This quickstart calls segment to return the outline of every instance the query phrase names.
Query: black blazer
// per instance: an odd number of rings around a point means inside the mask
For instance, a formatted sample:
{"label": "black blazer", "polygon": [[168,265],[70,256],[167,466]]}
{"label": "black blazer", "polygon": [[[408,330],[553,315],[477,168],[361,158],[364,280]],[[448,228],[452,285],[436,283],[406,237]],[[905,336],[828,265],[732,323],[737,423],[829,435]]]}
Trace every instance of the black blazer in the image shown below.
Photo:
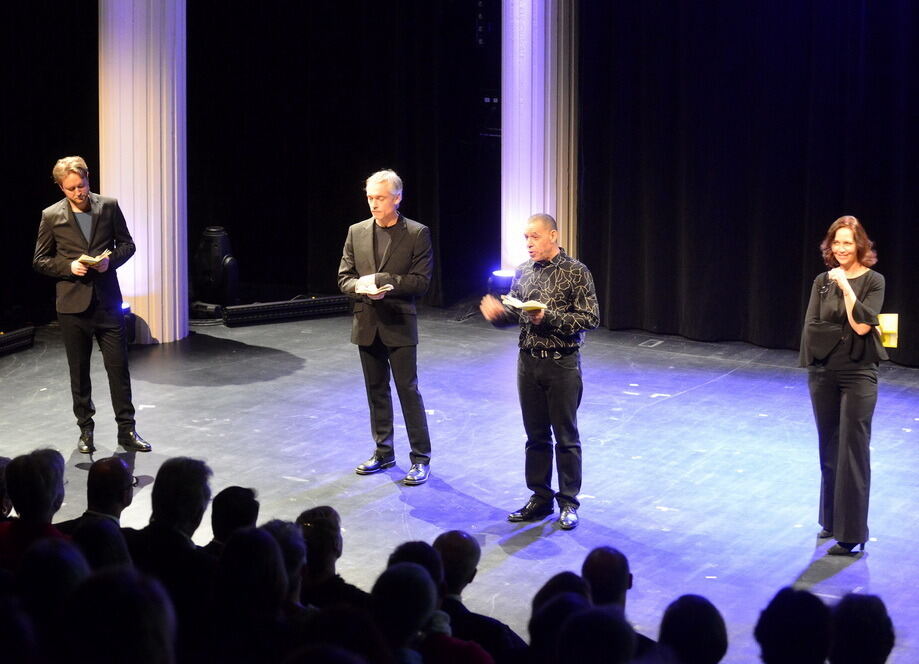
{"label": "black blazer", "polygon": [[[33,260],[33,267],[37,272],[57,279],[56,290],[56,308],[58,312],[71,314],[85,311],[91,304],[94,291],[98,300],[108,308],[120,308],[122,300],[116,270],[135,253],[136,248],[116,199],[90,193],[92,221],[90,242],[85,238],[66,198],[43,210]],[[91,268],[83,278],[73,275],[70,268],[72,262],[82,255],[96,256],[108,249],[111,253],[108,270],[102,274]]]}
{"label": "black blazer", "polygon": [[[418,344],[416,298],[424,295],[429,287],[433,270],[433,251],[428,227],[400,215],[390,246],[380,265],[375,265],[373,218],[354,224],[349,228],[338,273],[340,291],[354,298],[351,342],[360,345],[371,345],[378,332],[384,345],[397,347]],[[358,278],[369,274],[377,274],[376,285],[380,287],[388,283],[394,287],[380,300],[373,300],[366,296],[354,294]]]}

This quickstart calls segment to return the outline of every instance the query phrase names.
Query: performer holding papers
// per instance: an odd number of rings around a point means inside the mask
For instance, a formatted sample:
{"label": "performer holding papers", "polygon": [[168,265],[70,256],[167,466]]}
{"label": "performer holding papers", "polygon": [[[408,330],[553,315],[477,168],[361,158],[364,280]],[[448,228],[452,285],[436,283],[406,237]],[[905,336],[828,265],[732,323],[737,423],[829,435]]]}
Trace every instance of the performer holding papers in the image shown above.
{"label": "performer holding papers", "polygon": [[[561,511],[559,522],[562,529],[574,529],[578,523],[578,495],[581,484],[581,450],[576,418],[582,390],[579,348],[583,342],[584,331],[596,328],[599,323],[598,306],[592,277],[586,266],[569,256],[558,244],[558,229],[554,218],[546,214],[536,214],[529,218],[524,235],[530,259],[518,267],[509,294],[503,297],[503,303],[488,294],[481,300],[480,309],[485,318],[497,325],[519,324],[518,391],[527,439],[525,450],[525,471],[527,486],[533,493],[524,507],[508,515],[508,521],[528,521],[541,519],[553,513],[553,498],[558,501]],[[552,436],[555,432],[555,460],[559,478],[559,490],[556,495],[551,488],[553,452]]]}
{"label": "performer holding papers", "polygon": [[395,382],[411,448],[411,467],[402,482],[407,485],[422,485],[429,477],[431,447],[424,405],[417,383],[416,352],[418,340],[415,300],[428,290],[434,262],[429,228],[402,216],[398,209],[402,196],[403,181],[394,171],[384,170],[373,174],[366,180],[366,196],[372,217],[349,227],[338,274],[339,286],[342,292],[354,296],[352,340],[359,348],[370,412],[375,449],[369,459],[356,467],[357,475],[374,474],[395,464],[393,415],[390,385],[390,371]]}

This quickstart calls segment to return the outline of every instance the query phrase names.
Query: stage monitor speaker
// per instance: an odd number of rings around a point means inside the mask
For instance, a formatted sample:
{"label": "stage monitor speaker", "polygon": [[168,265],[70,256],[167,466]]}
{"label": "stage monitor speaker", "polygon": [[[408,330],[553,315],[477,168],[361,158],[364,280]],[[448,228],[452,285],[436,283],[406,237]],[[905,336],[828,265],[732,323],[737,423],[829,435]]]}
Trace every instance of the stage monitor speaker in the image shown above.
{"label": "stage monitor speaker", "polygon": [[347,313],[351,311],[351,298],[344,295],[335,296],[315,296],[306,298],[283,301],[230,306],[224,307],[223,314],[224,324],[229,327],[245,325],[279,322],[304,318]]}

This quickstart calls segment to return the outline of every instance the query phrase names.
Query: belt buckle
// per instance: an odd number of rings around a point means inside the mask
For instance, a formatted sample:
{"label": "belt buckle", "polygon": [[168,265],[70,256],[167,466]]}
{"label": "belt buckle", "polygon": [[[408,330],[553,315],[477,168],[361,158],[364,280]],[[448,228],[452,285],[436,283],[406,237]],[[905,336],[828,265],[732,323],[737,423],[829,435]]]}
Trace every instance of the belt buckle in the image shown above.
{"label": "belt buckle", "polygon": [[553,359],[557,360],[562,358],[562,353],[556,350],[552,355]]}

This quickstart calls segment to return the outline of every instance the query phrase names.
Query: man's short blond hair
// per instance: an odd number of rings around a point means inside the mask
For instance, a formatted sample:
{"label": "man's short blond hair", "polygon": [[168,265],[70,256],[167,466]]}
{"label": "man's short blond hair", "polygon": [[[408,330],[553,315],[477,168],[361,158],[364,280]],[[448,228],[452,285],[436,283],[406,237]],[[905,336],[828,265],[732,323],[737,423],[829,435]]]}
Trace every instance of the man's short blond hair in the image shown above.
{"label": "man's short blond hair", "polygon": [[52,176],[56,184],[60,185],[63,180],[71,173],[77,174],[82,178],[88,177],[89,171],[85,160],[79,156],[70,156],[59,159],[55,164],[52,171]]}

